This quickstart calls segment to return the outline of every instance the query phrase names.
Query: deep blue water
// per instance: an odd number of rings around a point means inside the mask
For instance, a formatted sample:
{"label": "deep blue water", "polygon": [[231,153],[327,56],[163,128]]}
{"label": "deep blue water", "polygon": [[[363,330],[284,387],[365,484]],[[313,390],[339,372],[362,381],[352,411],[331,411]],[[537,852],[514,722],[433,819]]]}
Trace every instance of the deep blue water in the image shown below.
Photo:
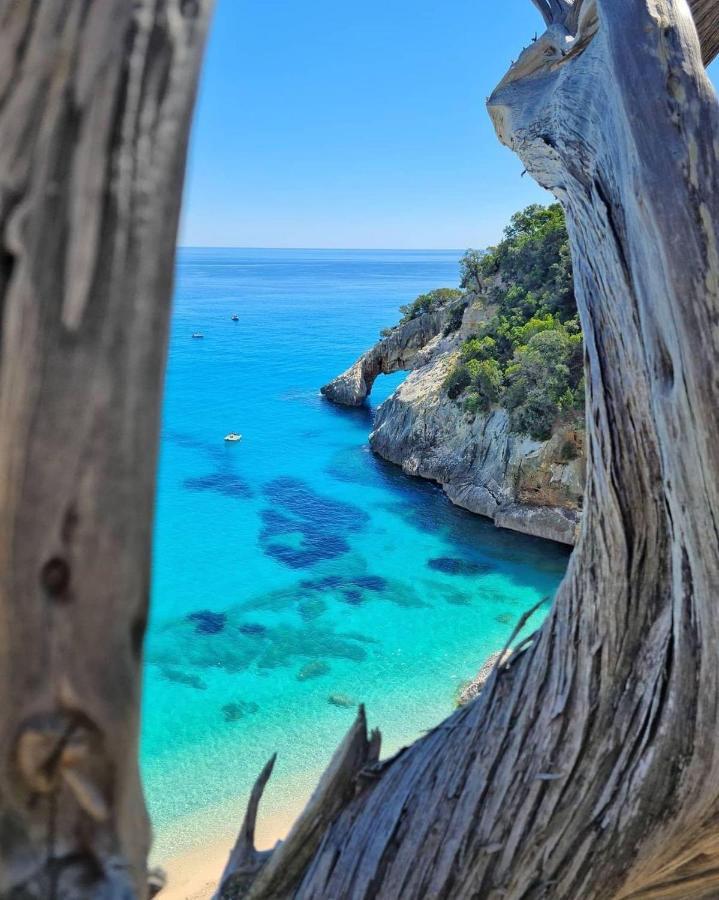
{"label": "deep blue water", "polygon": [[[258,772],[275,748],[281,752],[264,808],[279,813],[299,806],[353,718],[355,703],[365,701],[371,723],[381,727],[387,751],[411,740],[452,711],[454,692],[508,636],[518,616],[542,597],[551,597],[566,567],[567,553],[557,546],[494,529],[493,524],[453,507],[437,487],[411,478],[367,451],[373,409],[341,410],[323,400],[317,390],[374,342],[380,329],[397,321],[399,306],[427,289],[457,285],[459,252],[182,249],[179,256],[164,411],[154,558],[152,619],[147,643],[142,756],[148,802],[156,829],[158,855],[179,851],[207,838],[207,830],[237,831],[241,807]],[[377,381],[373,403],[389,395],[401,375]],[[228,431],[242,432],[241,443],[224,443]]]}

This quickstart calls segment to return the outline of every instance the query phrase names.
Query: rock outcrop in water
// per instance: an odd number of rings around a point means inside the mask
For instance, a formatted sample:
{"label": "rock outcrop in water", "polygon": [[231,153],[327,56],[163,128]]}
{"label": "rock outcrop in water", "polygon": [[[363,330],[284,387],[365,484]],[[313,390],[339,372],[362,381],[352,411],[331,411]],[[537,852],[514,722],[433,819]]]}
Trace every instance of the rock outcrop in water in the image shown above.
{"label": "rock outcrop in water", "polygon": [[[374,453],[402,467],[406,473],[439,482],[453,503],[494,520],[498,526],[572,545],[578,532],[584,488],[584,434],[572,426],[558,426],[547,442],[511,431],[507,410],[497,406],[487,413],[470,414],[448,396],[444,382],[458,355],[461,344],[492,311],[482,296],[470,295],[460,328],[446,336],[447,310],[424,316],[397,328],[360,358],[352,368],[321,390],[329,399],[341,404],[357,405],[363,401],[379,371],[412,370],[407,379],[378,410],[369,443]],[[370,380],[362,373],[374,372]]]}
{"label": "rock outcrop in water", "polygon": [[462,685],[457,695],[456,700],[457,706],[463,706],[477,698],[485,686],[494,669],[499,665],[506,663],[511,656],[510,651],[498,651],[489,655],[474,678]]}

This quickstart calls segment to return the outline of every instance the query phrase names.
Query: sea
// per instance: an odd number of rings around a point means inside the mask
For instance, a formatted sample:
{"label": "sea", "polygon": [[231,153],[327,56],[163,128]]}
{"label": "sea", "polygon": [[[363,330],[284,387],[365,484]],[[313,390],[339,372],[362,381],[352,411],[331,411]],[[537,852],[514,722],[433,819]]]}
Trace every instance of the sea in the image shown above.
{"label": "sea", "polygon": [[[320,387],[347,367],[400,317],[399,307],[428,289],[458,285],[460,252],[183,248],[179,249],[163,414],[154,543],[151,619],[146,643],[141,758],[146,797],[155,833],[154,857],[161,859],[195,849],[214,836],[237,831],[252,783],[273,752],[279,756],[262,805],[266,815],[280,817],[301,807],[356,714],[358,703],[365,703],[370,726],[381,728],[385,756],[417,738],[453,711],[457,691],[508,638],[521,614],[544,598],[547,607],[565,571],[569,553],[558,545],[495,528],[489,521],[453,506],[437,485],[411,477],[371,453],[367,444],[376,407],[398,386],[405,373],[378,378],[369,404],[357,409],[336,408],[320,395]],[[225,442],[228,432],[241,433],[242,441]]]}

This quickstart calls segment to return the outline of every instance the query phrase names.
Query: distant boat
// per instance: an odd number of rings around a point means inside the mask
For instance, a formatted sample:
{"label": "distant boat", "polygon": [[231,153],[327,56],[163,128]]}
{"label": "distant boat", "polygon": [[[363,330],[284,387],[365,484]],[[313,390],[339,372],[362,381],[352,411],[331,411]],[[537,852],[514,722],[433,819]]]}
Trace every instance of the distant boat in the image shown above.
{"label": "distant boat", "polygon": [[239,321],[239,315],[235,314],[234,313],[231,317],[232,321]]}
{"label": "distant boat", "polygon": [[237,442],[242,440],[242,434],[231,432],[225,436],[224,440],[227,442]]}
{"label": "distant boat", "polygon": [[192,338],[195,339],[203,339],[204,335],[200,332],[195,332],[193,333],[192,334]]}

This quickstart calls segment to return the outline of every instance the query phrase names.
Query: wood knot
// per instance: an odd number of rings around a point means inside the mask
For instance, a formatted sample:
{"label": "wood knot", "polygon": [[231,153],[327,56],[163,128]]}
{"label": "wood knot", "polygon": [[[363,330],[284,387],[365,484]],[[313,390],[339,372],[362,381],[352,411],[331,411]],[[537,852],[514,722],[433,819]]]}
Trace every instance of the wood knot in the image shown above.
{"label": "wood knot", "polygon": [[103,755],[101,734],[88,718],[80,714],[57,712],[33,717],[24,724],[16,744],[16,764],[24,786],[33,794],[48,795],[57,793],[64,787],[68,788],[79,806],[96,821],[105,821],[110,814],[106,797],[106,767]]}
{"label": "wood knot", "polygon": [[68,599],[68,591],[71,575],[70,567],[66,560],[61,557],[52,557],[43,566],[41,571],[40,580],[43,587],[49,596],[55,600],[64,600]]}
{"label": "wood knot", "polygon": [[181,0],[180,7],[181,15],[185,18],[197,18],[199,14],[199,10],[200,6],[198,0]]}

